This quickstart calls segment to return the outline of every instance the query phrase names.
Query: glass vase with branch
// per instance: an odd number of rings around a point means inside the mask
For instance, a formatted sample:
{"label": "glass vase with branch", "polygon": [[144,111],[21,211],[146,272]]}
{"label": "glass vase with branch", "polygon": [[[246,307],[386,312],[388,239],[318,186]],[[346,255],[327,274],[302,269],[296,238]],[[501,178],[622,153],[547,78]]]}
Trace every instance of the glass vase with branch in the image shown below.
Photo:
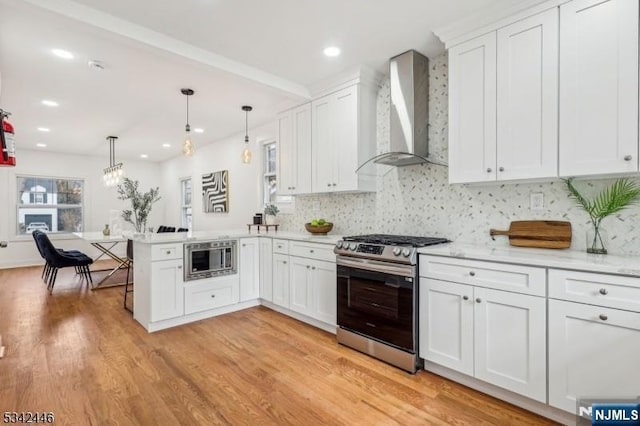
{"label": "glass vase with branch", "polygon": [[122,200],[130,200],[132,208],[123,210],[122,214],[122,218],[133,225],[138,233],[143,233],[145,229],[148,218],[154,203],[161,199],[159,195],[159,187],[151,188],[147,193],[141,193],[139,189],[139,182],[125,177],[122,183],[117,186],[118,198]]}
{"label": "glass vase with branch", "polygon": [[578,191],[573,184],[573,178],[563,179],[566,184],[570,198],[574,199],[578,206],[582,207],[589,216],[591,223],[593,227],[592,232],[587,232],[587,253],[607,254],[603,232],[601,225],[603,219],[620,211],[640,201],[640,187],[637,182],[628,178],[617,179],[612,185],[604,189],[594,198],[589,200]]}

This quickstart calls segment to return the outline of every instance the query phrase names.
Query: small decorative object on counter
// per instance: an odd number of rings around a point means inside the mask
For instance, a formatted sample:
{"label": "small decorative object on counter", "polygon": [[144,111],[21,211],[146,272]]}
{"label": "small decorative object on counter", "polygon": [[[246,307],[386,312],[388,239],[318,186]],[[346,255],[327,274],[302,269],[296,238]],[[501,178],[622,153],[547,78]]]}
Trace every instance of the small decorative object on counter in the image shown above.
{"label": "small decorative object on counter", "polygon": [[309,232],[313,234],[321,235],[325,235],[333,229],[333,223],[328,222],[324,219],[314,219],[310,222],[305,224],[305,229]]}
{"label": "small decorative object on counter", "polygon": [[640,201],[640,185],[636,182],[628,178],[617,179],[612,185],[602,190],[594,199],[590,200],[586,199],[574,186],[572,182],[574,178],[564,179],[569,193],[569,197],[574,199],[578,205],[582,207],[589,216],[593,227],[587,233],[587,252],[597,254],[607,254],[607,250],[605,244],[607,240],[605,231],[601,227],[601,221],[606,217],[619,212],[624,209]]}
{"label": "small decorative object on counter", "polygon": [[265,215],[265,224],[268,225],[274,225],[276,216],[279,212],[279,211],[278,207],[274,204],[267,204],[264,211]]}
{"label": "small decorative object on counter", "polygon": [[110,236],[110,229],[108,224],[105,224],[105,227],[102,232],[104,236]]}
{"label": "small decorative object on counter", "polygon": [[256,213],[253,218],[253,223],[254,225],[258,225],[263,223],[263,214],[261,213]]}

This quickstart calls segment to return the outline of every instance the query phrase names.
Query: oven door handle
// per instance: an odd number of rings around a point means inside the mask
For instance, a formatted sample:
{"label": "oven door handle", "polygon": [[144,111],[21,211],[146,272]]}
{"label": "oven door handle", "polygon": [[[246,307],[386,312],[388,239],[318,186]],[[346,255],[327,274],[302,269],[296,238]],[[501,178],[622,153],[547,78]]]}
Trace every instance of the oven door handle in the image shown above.
{"label": "oven door handle", "polygon": [[351,267],[367,271],[373,271],[393,275],[413,278],[415,273],[415,267],[410,265],[396,265],[378,261],[365,259],[348,258],[341,256],[337,256],[336,263],[341,266]]}

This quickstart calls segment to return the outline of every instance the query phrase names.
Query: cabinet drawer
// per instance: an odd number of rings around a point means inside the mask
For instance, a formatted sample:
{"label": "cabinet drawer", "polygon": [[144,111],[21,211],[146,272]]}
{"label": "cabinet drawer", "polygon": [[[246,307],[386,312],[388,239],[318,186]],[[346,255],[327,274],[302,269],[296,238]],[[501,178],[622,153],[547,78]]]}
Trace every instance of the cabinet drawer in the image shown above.
{"label": "cabinet drawer", "polygon": [[214,280],[205,280],[192,282],[186,285],[184,289],[185,295],[185,314],[189,314],[234,304],[239,302],[239,283],[238,276],[228,278],[218,278]]}
{"label": "cabinet drawer", "polygon": [[605,274],[549,269],[549,297],[564,300],[632,311],[640,312],[640,278],[627,277]]}
{"label": "cabinet drawer", "polygon": [[326,261],[332,262],[336,262],[336,256],[333,251],[333,245],[306,243],[291,241],[289,249],[290,255]]}
{"label": "cabinet drawer", "polygon": [[181,259],[183,256],[183,244],[164,244],[160,245],[152,245],[152,261],[166,260],[175,259]]}
{"label": "cabinet drawer", "polygon": [[420,275],[426,277],[496,289],[540,296],[545,296],[546,272],[544,268],[531,267],[516,265],[434,256],[420,255]]}
{"label": "cabinet drawer", "polygon": [[278,239],[273,239],[273,253],[285,254],[289,254],[289,242],[288,240]]}

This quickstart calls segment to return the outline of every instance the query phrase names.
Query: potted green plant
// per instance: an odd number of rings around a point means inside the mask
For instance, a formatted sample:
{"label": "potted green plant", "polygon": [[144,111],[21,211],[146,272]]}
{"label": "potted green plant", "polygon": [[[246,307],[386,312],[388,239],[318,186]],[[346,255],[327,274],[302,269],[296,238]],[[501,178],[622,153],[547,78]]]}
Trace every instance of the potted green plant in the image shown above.
{"label": "potted green plant", "polygon": [[574,199],[579,206],[583,208],[590,218],[593,228],[587,232],[587,253],[606,254],[607,252],[605,245],[606,237],[601,225],[603,219],[624,209],[638,202],[640,195],[640,186],[633,180],[626,178],[617,179],[612,185],[604,189],[593,199],[589,200],[578,191],[573,184],[573,178],[563,179],[566,184],[569,192],[569,197]]}
{"label": "potted green plant", "polygon": [[118,198],[122,200],[130,200],[131,204],[131,210],[127,209],[123,210],[122,214],[122,218],[133,225],[138,233],[143,233],[146,227],[146,223],[154,203],[160,200],[159,191],[159,187],[152,188],[144,194],[139,191],[139,182],[125,177],[122,183],[117,186]]}
{"label": "potted green plant", "polygon": [[275,220],[276,216],[279,212],[279,211],[278,207],[274,204],[267,204],[264,211],[265,217],[265,224],[270,225],[271,225],[275,224]]}

